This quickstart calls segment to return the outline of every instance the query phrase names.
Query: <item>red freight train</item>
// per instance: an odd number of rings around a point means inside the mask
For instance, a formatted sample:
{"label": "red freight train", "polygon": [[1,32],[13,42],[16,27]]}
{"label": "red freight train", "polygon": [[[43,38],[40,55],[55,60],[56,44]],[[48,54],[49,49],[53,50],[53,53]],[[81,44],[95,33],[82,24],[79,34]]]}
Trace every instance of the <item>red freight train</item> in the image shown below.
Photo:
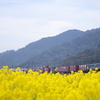
{"label": "red freight train", "polygon": [[79,70],[79,65],[70,65],[72,66],[68,66],[56,67],[57,72],[63,73],[67,73],[72,71],[76,71],[75,72]]}
{"label": "red freight train", "polygon": [[100,63],[95,63],[97,64],[91,64],[77,65],[64,66],[58,67],[51,67],[39,68],[41,69],[37,68],[39,69],[34,69],[34,71],[37,71],[42,70],[42,72],[46,72],[44,71],[50,72],[50,71],[54,72],[67,73],[68,73],[72,71],[78,72],[76,71],[80,70],[84,70],[82,71],[86,72],[90,69],[92,69],[99,68],[100,71],[100,64]]}
{"label": "red freight train", "polygon": [[69,65],[71,66],[67,66],[55,67],[49,67],[41,68],[33,69],[33,71],[37,71],[42,70],[42,72],[47,72],[45,71],[50,72],[50,71],[63,73],[68,73],[72,71],[76,71],[75,72],[79,70],[81,70],[86,71],[87,69],[87,65]]}

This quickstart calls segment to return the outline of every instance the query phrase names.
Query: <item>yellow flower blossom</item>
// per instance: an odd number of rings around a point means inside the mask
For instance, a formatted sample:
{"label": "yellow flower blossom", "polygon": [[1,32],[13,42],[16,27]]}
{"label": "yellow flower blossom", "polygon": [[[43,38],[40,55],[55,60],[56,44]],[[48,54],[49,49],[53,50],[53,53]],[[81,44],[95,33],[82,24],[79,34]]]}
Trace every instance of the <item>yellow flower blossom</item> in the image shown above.
{"label": "yellow flower blossom", "polygon": [[19,71],[20,69],[20,67],[18,67],[17,66],[16,71]]}
{"label": "yellow flower blossom", "polygon": [[95,71],[98,71],[98,68],[95,68]]}
{"label": "yellow flower blossom", "polygon": [[65,74],[63,75],[59,73],[54,74],[53,72],[47,73],[48,72],[43,73],[39,72],[33,72],[32,70],[28,70],[28,73],[26,73],[22,71],[21,72],[19,66],[14,73],[14,71],[13,69],[9,69],[7,68],[9,67],[5,66],[1,69],[0,70],[0,100],[99,100],[100,98],[100,71],[96,72],[96,70],[89,70],[91,71],[87,73],[83,73],[83,71],[74,72],[70,72],[72,73],[67,75]]}
{"label": "yellow flower blossom", "polygon": [[3,66],[4,69],[8,69],[8,66]]}

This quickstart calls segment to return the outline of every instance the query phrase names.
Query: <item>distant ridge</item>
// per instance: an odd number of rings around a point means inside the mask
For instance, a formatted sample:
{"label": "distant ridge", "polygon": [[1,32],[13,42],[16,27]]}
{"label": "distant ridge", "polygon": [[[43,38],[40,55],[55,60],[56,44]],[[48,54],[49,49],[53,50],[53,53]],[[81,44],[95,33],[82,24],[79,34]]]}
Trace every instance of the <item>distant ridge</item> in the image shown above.
{"label": "distant ridge", "polygon": [[86,33],[79,30],[75,30],[77,29],[73,30],[69,30],[59,34],[56,36],[51,37],[43,38],[35,42],[33,42],[27,45],[23,48],[21,48],[16,51],[13,50],[2,53],[0,53],[0,65],[1,67],[7,65],[11,67],[17,66],[27,61],[28,60],[41,54],[47,50],[49,50],[49,49],[54,47],[58,45],[60,45],[64,43],[72,41],[73,39],[79,36],[81,36],[85,34]]}
{"label": "distant ridge", "polygon": [[[59,45],[56,45],[56,46],[49,49],[34,57],[30,59],[24,63],[19,66],[23,67],[26,67],[28,65],[30,67],[35,66],[33,67],[44,66],[49,65],[49,66],[58,62],[62,60],[66,59],[67,55],[69,55],[73,56],[78,54],[82,52],[87,49],[95,48],[99,43],[100,45],[100,28],[96,29],[89,30],[85,32],[83,32],[84,34],[85,35],[81,35],[74,38],[71,41],[63,43]],[[32,63],[33,61],[33,65]]]}
{"label": "distant ridge", "polygon": [[55,65],[52,65],[55,66],[57,65],[58,66],[64,66],[68,65],[66,66],[71,65],[76,65],[89,64],[96,63],[100,63],[100,43],[98,46],[90,49],[86,49],[82,52],[74,56],[68,56],[68,58],[62,61]]}

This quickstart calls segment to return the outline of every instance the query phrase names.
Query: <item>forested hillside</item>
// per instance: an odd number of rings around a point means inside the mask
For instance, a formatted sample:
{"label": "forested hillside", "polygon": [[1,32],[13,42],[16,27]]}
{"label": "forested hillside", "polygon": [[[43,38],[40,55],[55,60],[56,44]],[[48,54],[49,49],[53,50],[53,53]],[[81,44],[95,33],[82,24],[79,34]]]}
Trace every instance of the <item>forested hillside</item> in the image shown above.
{"label": "forested hillside", "polygon": [[54,47],[55,46],[63,44],[61,43],[69,42],[75,38],[79,36],[81,36],[85,34],[86,33],[78,30],[69,30],[67,31],[66,31],[57,35],[57,36],[43,38],[37,41],[30,43],[24,47],[19,49],[16,51],[12,50],[2,53],[0,53],[0,65],[1,67],[7,65],[11,67],[13,66],[17,66],[32,58],[33,57],[34,57],[40,54],[49,49]]}
{"label": "forested hillside", "polygon": [[35,67],[40,66],[44,66],[49,65],[49,66],[61,61],[67,58],[67,55],[75,56],[76,55],[84,51],[84,50],[93,48],[97,47],[98,44],[100,44],[100,29],[98,29],[94,30],[86,31],[86,34],[85,35],[74,38],[72,41],[64,43],[60,45],[58,45],[54,47],[53,47],[50,49],[45,51],[39,55],[35,57],[34,57],[26,62],[20,65],[22,67],[26,67],[26,65],[30,66],[34,65],[34,67],[37,66]]}
{"label": "forested hillside", "polygon": [[67,55],[66,59],[54,65],[57,66],[64,66],[68,65],[66,66],[70,65],[74,65],[87,64],[96,63],[100,63],[100,43],[97,47],[89,49],[87,49],[80,53],[74,56],[68,55]]}

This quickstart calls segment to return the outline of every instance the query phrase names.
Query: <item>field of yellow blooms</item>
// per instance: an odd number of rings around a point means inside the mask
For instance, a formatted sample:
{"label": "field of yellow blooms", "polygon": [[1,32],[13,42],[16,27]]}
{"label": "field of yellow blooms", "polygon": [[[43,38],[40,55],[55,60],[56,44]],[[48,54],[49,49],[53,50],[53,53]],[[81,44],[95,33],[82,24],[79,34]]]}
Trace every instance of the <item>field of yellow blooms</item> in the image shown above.
{"label": "field of yellow blooms", "polygon": [[18,67],[14,73],[13,69],[9,69],[8,66],[4,66],[1,70],[0,68],[0,100],[100,100],[100,72],[89,70],[91,71],[85,74],[81,71],[77,72],[78,73],[73,73],[69,75],[62,75],[59,73],[54,74],[51,72],[48,74],[47,72],[43,73],[39,72],[34,72],[31,70],[28,71],[28,73],[22,72],[24,71],[19,71],[20,67],[19,69]]}

